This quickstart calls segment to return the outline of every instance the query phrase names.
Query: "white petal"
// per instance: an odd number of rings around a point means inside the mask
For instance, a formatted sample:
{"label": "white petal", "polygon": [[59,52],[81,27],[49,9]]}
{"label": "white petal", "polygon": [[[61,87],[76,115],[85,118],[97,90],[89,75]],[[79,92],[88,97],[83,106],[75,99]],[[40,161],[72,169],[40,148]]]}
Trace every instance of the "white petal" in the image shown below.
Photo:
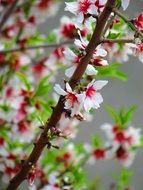
{"label": "white petal", "polygon": [[103,80],[97,80],[99,81],[95,81],[93,85],[94,85],[95,89],[98,90],[102,89],[108,82],[109,81]]}
{"label": "white petal", "polygon": [[64,52],[63,52],[65,56],[66,59],[70,61],[74,61],[77,56],[76,55],[71,49],[67,48],[66,48]]}
{"label": "white petal", "polygon": [[101,60],[101,64],[102,66],[106,66],[109,65],[107,60]]}
{"label": "white petal", "polygon": [[97,15],[98,14],[96,6],[93,4],[92,4],[88,10],[88,14],[89,12],[92,16],[93,13],[93,15]]}
{"label": "white petal", "polygon": [[83,49],[82,43],[79,39],[75,39],[74,44],[78,47],[82,49]]}
{"label": "white petal", "polygon": [[78,8],[78,3],[76,2],[68,2],[70,3],[65,2],[66,5],[65,10],[73,13],[73,14],[77,14]]}
{"label": "white petal", "polygon": [[139,53],[138,58],[139,56],[139,60],[143,63],[143,53]]}
{"label": "white petal", "polygon": [[103,101],[103,98],[101,94],[99,93],[95,93],[94,97],[92,98],[94,99],[96,103],[100,105]]}
{"label": "white petal", "polygon": [[89,111],[93,106],[92,100],[91,99],[87,97],[84,102],[84,109],[87,111]]}
{"label": "white petal", "polygon": [[84,18],[84,16],[82,12],[79,12],[81,13],[77,15],[77,23],[81,23],[82,25]]}
{"label": "white petal", "polygon": [[72,90],[69,84],[70,83],[66,83],[66,89],[68,92],[72,92]]}
{"label": "white petal", "polygon": [[67,69],[66,68],[65,74],[68,78],[72,78],[71,77],[76,69],[77,67],[78,66],[74,65],[73,66]]}
{"label": "white petal", "polygon": [[65,96],[66,94],[67,96],[67,92],[64,91],[59,84],[55,84],[54,89],[57,93],[57,94]]}
{"label": "white petal", "polygon": [[107,55],[107,51],[105,50],[100,46],[99,45],[96,49],[96,56],[106,57],[105,56]]}
{"label": "white petal", "polygon": [[130,2],[130,0],[121,0],[122,2],[123,11],[124,10],[126,10]]}
{"label": "white petal", "polygon": [[95,75],[99,72],[90,64],[88,64],[88,65],[85,72],[86,72],[87,75]]}

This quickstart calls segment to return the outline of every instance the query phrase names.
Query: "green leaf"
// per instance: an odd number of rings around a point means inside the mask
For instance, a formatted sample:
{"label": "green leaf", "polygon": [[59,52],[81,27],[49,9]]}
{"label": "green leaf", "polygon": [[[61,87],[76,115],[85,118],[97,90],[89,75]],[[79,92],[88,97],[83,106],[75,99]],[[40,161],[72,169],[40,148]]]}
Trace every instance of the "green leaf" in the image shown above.
{"label": "green leaf", "polygon": [[136,111],[137,107],[135,104],[133,107],[132,105],[124,115],[123,118],[123,124],[125,124],[130,121],[131,121],[132,117],[133,117],[133,113]]}
{"label": "green leaf", "polygon": [[50,32],[48,35],[46,41],[47,39],[47,42],[51,43],[56,42],[56,40],[57,38],[55,33],[54,32]]}
{"label": "green leaf", "polygon": [[31,85],[27,78],[23,73],[17,72],[16,73],[16,74],[18,77],[23,83],[28,91],[30,91],[31,87]]}
{"label": "green leaf", "polygon": [[100,66],[96,66],[96,68],[98,71],[98,72],[97,76],[101,77],[100,76],[104,77],[102,76],[108,77],[112,77],[117,78],[121,80],[125,81],[127,80],[127,76],[124,72],[120,71],[119,72],[119,67],[122,65],[118,63],[113,63],[107,66],[102,67]]}
{"label": "green leaf", "polygon": [[52,87],[52,85],[48,83],[49,77],[50,76],[45,76],[45,77],[41,79],[39,83],[35,92],[35,96],[43,96],[47,94],[48,94],[49,90],[50,91]]}
{"label": "green leaf", "polygon": [[107,39],[116,39],[122,34],[119,32],[115,33],[111,32],[110,31],[107,37]]}
{"label": "green leaf", "polygon": [[118,114],[114,108],[110,106],[106,106],[106,108],[107,112],[108,112],[115,122],[115,123],[120,124],[120,118]]}
{"label": "green leaf", "polygon": [[93,146],[95,146],[97,148],[102,147],[102,143],[103,145],[101,137],[98,135],[93,135],[92,138],[92,142]]}

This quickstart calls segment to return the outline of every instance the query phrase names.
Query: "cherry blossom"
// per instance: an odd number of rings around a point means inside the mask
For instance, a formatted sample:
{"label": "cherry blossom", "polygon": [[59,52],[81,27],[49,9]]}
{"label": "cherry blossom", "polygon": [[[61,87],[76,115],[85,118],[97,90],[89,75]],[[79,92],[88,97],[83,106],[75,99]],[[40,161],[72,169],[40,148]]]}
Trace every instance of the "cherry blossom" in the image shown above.
{"label": "cherry blossom", "polygon": [[63,107],[67,110],[70,110],[71,112],[71,117],[74,117],[72,116],[80,114],[80,111],[83,99],[83,95],[81,94],[77,94],[76,92],[72,91],[72,90],[69,84],[67,82],[66,84],[66,91],[61,88],[60,85],[56,84],[54,88],[55,91],[60,95],[66,96],[65,97],[65,107]]}
{"label": "cherry blossom", "polygon": [[98,109],[100,106],[100,105],[103,101],[103,99],[101,95],[98,91],[99,90],[103,88],[108,82],[108,81],[101,80],[97,81],[94,80],[90,83],[89,83],[87,87],[85,92],[84,93],[85,97],[84,102],[84,108],[87,112],[88,111],[92,108]]}
{"label": "cherry blossom", "polygon": [[91,14],[99,14],[97,13],[97,9],[96,9],[94,5],[93,7],[94,0],[77,0],[79,1],[75,2],[66,3],[66,7],[65,10],[69,11],[77,16],[77,22],[79,26],[83,23],[84,20],[84,16],[88,14],[88,13]]}
{"label": "cherry blossom", "polygon": [[[71,67],[67,69],[66,68],[65,75],[70,78],[73,74],[77,67],[77,65],[79,62],[81,58],[81,57],[80,55],[76,55],[73,51],[68,48],[66,48],[66,50],[64,52],[65,58],[75,64]],[[96,75],[98,71],[90,64],[88,64],[88,65],[85,72],[87,75]]]}
{"label": "cherry blossom", "polygon": [[131,126],[127,127],[128,128],[122,129],[119,125],[115,125],[105,124],[100,127],[106,132],[106,134],[109,141],[108,143],[107,143],[109,147],[111,147],[108,152],[108,157],[111,158],[115,158],[119,160],[124,166],[129,167],[132,163],[134,159],[136,152],[136,150],[132,148],[135,147],[141,146],[141,129],[137,128],[137,129]]}

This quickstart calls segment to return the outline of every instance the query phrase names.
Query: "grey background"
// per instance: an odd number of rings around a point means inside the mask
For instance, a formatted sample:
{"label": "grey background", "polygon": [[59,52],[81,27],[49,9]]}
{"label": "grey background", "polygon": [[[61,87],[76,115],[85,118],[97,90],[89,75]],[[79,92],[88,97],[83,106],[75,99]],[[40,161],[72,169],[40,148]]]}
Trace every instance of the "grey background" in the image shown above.
{"label": "grey background", "polygon": [[[80,128],[81,128],[77,138],[78,141],[89,141],[91,134],[96,133],[100,133],[101,132],[99,128],[102,123],[106,122],[110,122],[111,120],[108,114],[105,112],[104,107],[107,104],[114,106],[116,108],[123,106],[127,107],[133,104],[138,105],[138,109],[135,113],[133,120],[133,124],[137,127],[143,128],[143,64],[138,61],[138,59],[131,57],[129,63],[124,63],[121,69],[127,73],[129,81],[125,82],[114,79],[109,79],[109,84],[102,91],[104,98],[104,102],[99,110],[96,111],[93,122],[81,124]],[[120,170],[120,166],[117,162],[113,161],[100,161],[93,166],[89,166],[86,168],[89,174],[90,179],[95,177],[96,175],[100,177],[103,185],[103,189],[106,190],[108,189],[109,185],[113,180],[113,175],[118,174]],[[133,164],[131,168],[134,173],[131,183],[134,189],[135,190],[143,190],[143,150],[140,149]],[[52,18],[47,20],[47,22],[41,25],[40,29],[42,33],[47,33],[48,28],[55,28],[59,25],[60,17],[65,14],[64,9],[64,0],[63,4],[60,9],[56,18]],[[127,14],[132,18],[138,13],[143,12],[143,0],[131,0],[130,6],[127,10]]]}

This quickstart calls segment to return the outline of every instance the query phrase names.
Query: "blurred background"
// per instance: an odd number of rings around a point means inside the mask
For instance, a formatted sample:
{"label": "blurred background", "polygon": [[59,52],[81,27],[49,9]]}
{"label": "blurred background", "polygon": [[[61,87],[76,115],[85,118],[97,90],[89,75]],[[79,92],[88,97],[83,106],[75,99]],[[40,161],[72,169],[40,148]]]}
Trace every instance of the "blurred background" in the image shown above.
{"label": "blurred background", "polygon": [[[123,63],[121,70],[128,74],[128,81],[124,82],[117,79],[109,79],[109,84],[102,91],[103,96],[104,98],[104,102],[99,110],[97,110],[94,116],[94,120],[90,123],[85,123],[80,126],[81,130],[80,130],[76,140],[79,142],[84,141],[89,142],[91,134],[96,133],[101,134],[100,125],[106,122],[113,122],[109,116],[104,109],[107,104],[112,106],[118,109],[124,105],[127,109],[131,105],[137,105],[138,108],[134,115],[133,121],[133,125],[139,128],[143,128],[143,64],[136,59],[130,56],[130,60],[127,63]],[[87,170],[89,174],[89,178],[95,178],[95,176],[99,176],[103,185],[103,190],[108,190],[109,186],[114,180],[114,176],[120,172],[120,166],[118,162],[112,161],[98,161],[95,165],[95,167],[91,166],[88,166]],[[133,171],[134,175],[133,175],[131,183],[134,190],[143,190],[143,149],[139,151],[131,168]],[[64,5],[65,1],[64,0],[56,17],[47,20],[47,22],[39,26],[39,30],[43,33],[47,33],[48,30],[55,28],[59,25],[61,15],[68,14],[64,10]],[[130,0],[130,5],[126,13],[131,19],[139,13],[143,11],[143,0]],[[59,76],[59,77],[61,81],[61,76]]]}

